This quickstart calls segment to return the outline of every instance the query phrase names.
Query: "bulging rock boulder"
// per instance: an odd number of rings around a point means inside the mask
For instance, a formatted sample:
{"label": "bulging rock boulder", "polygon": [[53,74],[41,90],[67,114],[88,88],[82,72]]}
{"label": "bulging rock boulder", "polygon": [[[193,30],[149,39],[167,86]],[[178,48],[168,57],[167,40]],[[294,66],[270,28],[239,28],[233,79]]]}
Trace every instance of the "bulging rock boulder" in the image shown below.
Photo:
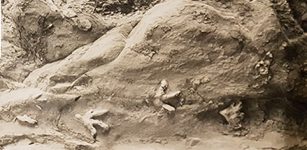
{"label": "bulging rock boulder", "polygon": [[[29,85],[40,86],[43,88],[53,86],[52,80],[51,76],[56,76],[66,82],[72,82],[77,79],[80,75],[85,73],[93,78],[93,83],[89,87],[98,85],[107,88],[106,82],[113,82],[126,86],[127,91],[121,93],[133,96],[138,96],[132,94],[141,94],[132,91],[142,84],[149,90],[153,85],[151,84],[164,78],[176,84],[173,86],[178,89],[186,88],[186,82],[196,77],[210,79],[207,83],[198,86],[198,92],[207,98],[215,98],[230,95],[255,95],[266,87],[275,85],[286,86],[287,71],[282,67],[283,52],[280,46],[285,40],[280,29],[279,23],[274,14],[273,9],[260,3],[254,2],[245,2],[244,4],[250,8],[244,14],[240,14],[240,7],[243,3],[233,3],[232,9],[222,9],[212,4],[199,1],[187,2],[181,1],[160,3],[147,12],[136,26],[130,25],[129,28],[134,27],[129,33],[121,37],[114,37],[123,33],[120,29],[114,29],[96,41],[90,46],[86,52],[76,53],[83,50],[81,48],[66,59],[56,63],[47,65],[41,69],[35,71],[25,80]],[[262,76],[258,76],[257,63],[266,59],[268,53],[273,60],[267,67],[268,75]],[[165,9],[170,5],[175,5],[170,9]],[[263,9],[271,13],[263,13]],[[122,41],[115,42],[120,38],[122,38]],[[260,20],[256,24],[254,20]],[[268,41],[274,41],[274,43],[268,43]],[[77,60],[76,64],[71,62]],[[73,76],[71,80],[67,77]],[[258,9],[259,5],[264,6]],[[111,54],[109,59],[107,54]],[[43,84],[39,83],[49,81]],[[128,25],[123,25],[123,28]]]}

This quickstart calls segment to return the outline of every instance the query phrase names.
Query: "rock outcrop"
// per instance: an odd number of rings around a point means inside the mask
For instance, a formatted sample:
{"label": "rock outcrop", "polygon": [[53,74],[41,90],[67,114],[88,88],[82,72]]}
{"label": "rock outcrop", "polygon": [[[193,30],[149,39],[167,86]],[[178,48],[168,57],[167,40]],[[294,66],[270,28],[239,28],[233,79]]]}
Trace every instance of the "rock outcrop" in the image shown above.
{"label": "rock outcrop", "polygon": [[[0,128],[10,122],[22,130],[18,131],[23,137],[0,131],[0,149],[19,141],[27,139],[34,143],[47,144],[46,140],[64,145],[66,149],[98,149],[102,147],[112,148],[124,143],[136,143],[141,142],[148,144],[160,138],[167,138],[170,142],[164,145],[176,143],[185,145],[182,136],[176,136],[184,132],[185,137],[195,137],[188,144],[190,148],[211,147],[205,143],[220,143],[214,140],[204,141],[211,138],[221,141],[228,139],[232,145],[228,149],[264,148],[269,147],[280,149],[301,144],[305,135],[306,118],[303,114],[307,113],[306,66],[307,50],[304,13],[305,3],[298,0],[293,2],[264,0],[255,1],[243,0],[190,0],[140,1],[136,0],[118,1],[79,0],[75,1],[47,0],[7,0],[2,3],[3,15],[3,25],[2,54],[0,65]],[[91,138],[102,132],[89,123],[84,127],[80,127],[80,122],[75,119],[75,114],[81,114],[92,108],[102,107],[110,111],[108,119],[101,116],[90,116],[89,120],[104,120],[103,124],[113,127],[106,136],[97,136],[97,141]],[[35,128],[27,128],[13,122],[15,117],[31,119],[24,114],[35,118]],[[238,130],[249,131],[235,139],[224,135],[228,125]],[[266,144],[266,136],[279,136],[273,139],[284,138],[284,144],[273,140]],[[270,135],[276,131],[285,131],[284,135]],[[168,110],[172,115],[160,113],[161,108]],[[40,132],[43,128],[49,131],[47,135]],[[246,142],[248,146],[237,148]],[[294,139],[288,132],[297,135]],[[91,137],[87,132],[90,125]],[[11,136],[9,140],[5,140],[7,136]],[[143,138],[153,138],[148,140]]]}

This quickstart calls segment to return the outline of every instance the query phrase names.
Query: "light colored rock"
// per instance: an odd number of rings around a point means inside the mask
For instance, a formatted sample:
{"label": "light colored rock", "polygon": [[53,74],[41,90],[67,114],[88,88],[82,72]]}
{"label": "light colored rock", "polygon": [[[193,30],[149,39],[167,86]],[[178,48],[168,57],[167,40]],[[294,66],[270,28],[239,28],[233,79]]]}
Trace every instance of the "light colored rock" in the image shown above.
{"label": "light colored rock", "polygon": [[178,97],[180,95],[181,91],[173,91],[175,92],[170,92],[161,96],[161,100],[164,102],[166,102],[170,99]]}
{"label": "light colored rock", "polygon": [[65,148],[64,144],[60,144],[55,142],[50,141],[43,143],[38,143],[34,142],[29,139],[23,139],[21,140],[17,140],[17,142],[13,144],[8,145],[4,147],[4,150],[37,150],[66,150],[66,146]]}
{"label": "light colored rock", "polygon": [[175,111],[175,108],[169,105],[165,104],[163,104],[162,107],[163,108],[169,112],[170,112],[170,113]]}
{"label": "light colored rock", "polygon": [[44,93],[42,90],[35,88],[22,88],[12,91],[10,91],[2,93],[1,92],[0,99],[0,109],[1,107],[2,106],[6,106],[20,104],[28,101],[31,100],[37,99],[39,97]]}
{"label": "light colored rock", "polygon": [[166,91],[168,87],[168,83],[167,80],[163,79],[160,83],[160,85],[156,91],[155,97],[160,97],[165,94],[166,94]]}
{"label": "light colored rock", "polygon": [[153,104],[156,106],[161,106],[159,105],[163,104],[162,107],[163,108],[171,112],[173,112],[175,108],[180,102],[180,95],[181,91],[167,92],[168,88],[169,85],[167,80],[163,79],[160,83],[160,85],[156,91],[155,98],[153,101]]}
{"label": "light colored rock", "polygon": [[270,62],[268,61],[259,61],[256,65],[255,67],[258,71],[260,75],[265,75],[269,74],[269,68]]}
{"label": "light colored rock", "polygon": [[15,117],[17,118],[16,119],[22,124],[25,124],[23,123],[28,124],[32,126],[37,124],[37,120],[32,119],[32,118],[27,115],[21,115],[23,116],[19,115]]}

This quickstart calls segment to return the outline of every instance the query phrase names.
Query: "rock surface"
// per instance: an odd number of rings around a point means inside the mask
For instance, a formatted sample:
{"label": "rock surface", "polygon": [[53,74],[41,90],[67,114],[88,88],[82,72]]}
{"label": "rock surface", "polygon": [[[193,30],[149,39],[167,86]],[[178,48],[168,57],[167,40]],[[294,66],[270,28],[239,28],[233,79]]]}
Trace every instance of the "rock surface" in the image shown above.
{"label": "rock surface", "polygon": [[[227,149],[231,150],[248,149],[294,149],[306,146],[307,108],[307,75],[306,71],[307,57],[307,36],[304,17],[307,4],[304,0],[287,1],[283,0],[207,0],[152,0],[146,1],[134,0],[104,1],[92,0],[19,0],[4,0],[2,4],[2,54],[0,60],[0,130],[0,149],[12,149],[20,147],[31,149],[100,149],[102,148],[119,150],[152,148],[153,149]],[[108,116],[93,116],[92,121],[102,120],[113,129],[106,133],[97,127],[97,138],[93,139],[87,128],[81,125],[75,114],[81,114],[95,108],[103,108],[109,110]],[[40,123],[33,129],[14,122],[14,118],[26,114]],[[237,132],[227,132],[229,125],[234,127]],[[163,107],[173,113],[171,114],[160,112]],[[13,132],[10,128],[17,128]]]}

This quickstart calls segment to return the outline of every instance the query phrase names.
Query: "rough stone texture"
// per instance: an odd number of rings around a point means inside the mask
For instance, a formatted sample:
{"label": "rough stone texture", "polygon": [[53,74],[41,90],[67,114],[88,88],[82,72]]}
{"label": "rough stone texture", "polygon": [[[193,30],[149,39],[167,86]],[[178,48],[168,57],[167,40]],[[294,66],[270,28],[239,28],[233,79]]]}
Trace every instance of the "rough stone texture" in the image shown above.
{"label": "rough stone texture", "polygon": [[[234,150],[271,148],[276,149],[293,149],[306,146],[306,130],[307,94],[306,64],[307,52],[306,36],[304,24],[305,2],[298,0],[289,3],[285,0],[259,0],[255,1],[245,0],[176,0],[154,1],[95,1],[77,0],[73,1],[47,0],[7,0],[2,3],[3,13],[3,24],[2,54],[0,65],[0,129],[0,149],[21,145],[28,140],[38,145],[50,145],[61,149],[100,149],[104,147],[117,150],[131,149],[144,149],[144,146],[159,149],[225,149]],[[109,110],[108,117],[92,118],[96,120],[102,120],[112,128],[107,134],[97,129],[97,139],[93,140],[86,127],[81,126],[75,115],[97,107]],[[164,95],[177,91],[174,102],[159,102],[159,107],[166,103],[174,107],[171,115],[157,109],[155,103],[157,92],[162,89]],[[25,114],[34,117],[39,123],[36,128],[27,128],[13,122],[14,117]],[[235,117],[226,119],[219,113],[240,100],[240,109],[233,112]],[[193,138],[197,139],[197,144],[186,144],[184,138],[177,133],[189,139]],[[227,123],[233,126],[240,124],[240,128],[236,128],[236,132],[228,132]],[[15,131],[4,130],[11,126],[16,127]],[[167,93],[162,83],[167,80]]]}

